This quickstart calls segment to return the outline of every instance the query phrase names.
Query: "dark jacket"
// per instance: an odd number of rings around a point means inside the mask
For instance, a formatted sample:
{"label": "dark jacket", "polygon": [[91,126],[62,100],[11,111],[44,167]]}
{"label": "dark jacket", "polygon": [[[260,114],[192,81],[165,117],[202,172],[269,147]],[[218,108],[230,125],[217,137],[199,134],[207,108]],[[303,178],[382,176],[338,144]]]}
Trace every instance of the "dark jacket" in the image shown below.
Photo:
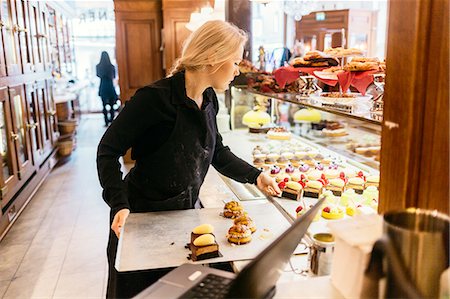
{"label": "dark jacket", "polygon": [[[218,103],[216,95],[212,88],[207,88],[203,94],[204,101],[201,109],[186,95],[184,73],[181,72],[140,89],[136,93],[125,105],[122,111],[103,136],[98,147],[97,164],[100,182],[104,190],[102,196],[114,212],[126,207],[133,211],[149,211],[192,208],[198,197],[198,192],[211,163],[219,172],[240,182],[255,183],[260,171],[234,155],[227,146],[223,145],[221,135],[217,132],[216,118]],[[131,146],[131,156],[137,163],[123,181],[118,158],[125,154]]]}
{"label": "dark jacket", "polygon": [[115,78],[115,67],[111,64],[97,64],[96,69],[96,75],[101,79],[99,89],[98,95],[102,98],[102,101],[107,102],[104,104],[111,104],[116,101],[118,97],[115,90],[113,83],[113,79]]}

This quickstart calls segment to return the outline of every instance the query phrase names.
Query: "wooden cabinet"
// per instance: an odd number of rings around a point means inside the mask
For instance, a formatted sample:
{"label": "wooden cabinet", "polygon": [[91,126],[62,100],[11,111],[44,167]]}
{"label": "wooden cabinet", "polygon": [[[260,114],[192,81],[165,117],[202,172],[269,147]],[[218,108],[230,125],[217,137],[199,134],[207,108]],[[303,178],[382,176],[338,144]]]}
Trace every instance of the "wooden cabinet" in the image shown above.
{"label": "wooden cabinet", "polygon": [[19,38],[19,46],[21,61],[22,68],[22,72],[25,74],[33,72],[33,62],[31,49],[31,43],[29,27],[29,16],[27,2],[26,0],[17,0],[15,3],[16,7],[17,23],[17,30]]}
{"label": "wooden cabinet", "polygon": [[34,67],[36,72],[40,72],[44,71],[44,55],[43,50],[41,47],[41,41],[43,37],[40,32],[40,16],[41,18],[39,7],[39,3],[33,0],[28,3],[29,5],[30,33]]}
{"label": "wooden cabinet", "polygon": [[30,122],[27,111],[25,97],[24,87],[22,84],[13,86],[8,87],[9,94],[12,117],[11,121],[12,125],[10,135],[15,147],[18,170],[18,176],[20,180],[24,180],[28,179],[34,170],[30,142],[31,142],[30,133]]}
{"label": "wooden cabinet", "polygon": [[30,138],[30,144],[33,155],[34,164],[39,165],[45,160],[46,154],[44,149],[43,134],[43,128],[41,124],[40,117],[40,109],[37,94],[37,87],[35,83],[29,83],[25,85],[25,91],[26,95],[25,97],[27,104],[27,114],[29,130]]}
{"label": "wooden cabinet", "polygon": [[5,207],[12,198],[19,183],[19,180],[14,141],[11,133],[14,134],[11,119],[11,112],[9,102],[8,91],[6,87],[0,88],[0,138],[1,136],[0,144],[0,160],[2,168],[0,174],[0,196],[1,208]]}
{"label": "wooden cabinet", "polygon": [[1,31],[3,42],[4,51],[6,67],[6,72],[8,76],[17,75],[21,73],[21,64],[17,20],[15,9],[14,0],[0,0],[0,7],[1,27]]}

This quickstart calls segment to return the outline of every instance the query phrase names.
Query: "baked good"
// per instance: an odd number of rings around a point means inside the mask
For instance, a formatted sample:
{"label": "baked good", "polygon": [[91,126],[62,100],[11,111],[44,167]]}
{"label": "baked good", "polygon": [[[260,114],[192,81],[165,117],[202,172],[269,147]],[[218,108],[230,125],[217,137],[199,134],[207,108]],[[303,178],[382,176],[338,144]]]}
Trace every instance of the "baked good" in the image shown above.
{"label": "baked good", "polygon": [[281,156],[277,159],[276,164],[279,167],[283,167],[288,166],[286,165],[290,162],[289,161],[285,156]]}
{"label": "baked good", "polygon": [[322,130],[322,134],[325,136],[332,137],[339,137],[348,135],[347,131],[345,128],[333,129],[328,129],[326,128]]}
{"label": "baked good", "polygon": [[310,167],[308,164],[305,163],[301,163],[299,168],[300,172],[301,172],[305,173],[309,171]]}
{"label": "baked good", "polygon": [[303,194],[304,182],[288,181],[283,185],[281,186],[285,187],[282,190],[282,195],[280,196],[295,200],[299,200],[303,198]]}
{"label": "baked good", "polygon": [[253,163],[254,166],[258,168],[258,167],[262,167],[265,163],[265,160],[260,158],[254,158]]}
{"label": "baked good", "polygon": [[366,179],[365,186],[366,188],[370,186],[378,187],[379,185],[379,175],[370,175],[372,176],[367,176]]}
{"label": "baked good", "polygon": [[340,219],[344,217],[344,213],[343,209],[337,206],[332,205],[328,205],[323,208],[321,214],[323,218],[327,219],[331,219],[335,220],[336,219]]}
{"label": "baked good", "polygon": [[330,179],[328,184],[327,184],[325,188],[330,191],[336,196],[341,196],[344,191],[345,183],[345,181],[340,178],[333,178],[335,179]]}
{"label": "baked good", "polygon": [[340,172],[338,170],[331,168],[329,168],[325,170],[324,175],[326,179],[332,179],[339,178],[340,176]]}
{"label": "baked good", "polygon": [[344,66],[344,70],[349,71],[362,71],[377,70],[379,67],[378,62],[363,62],[353,61],[353,60]]}
{"label": "baked good", "polygon": [[299,218],[300,217],[307,211],[306,208],[301,205],[299,205],[296,209],[296,218]]}
{"label": "baked good", "polygon": [[235,201],[231,201],[227,203],[226,203],[224,207],[223,215],[227,218],[236,218],[243,215],[244,214],[244,210],[242,206],[239,202]]}
{"label": "baked good", "polygon": [[271,128],[267,133],[267,138],[275,140],[289,140],[291,137],[291,133],[284,127],[274,127],[276,128]]}
{"label": "baked good", "polygon": [[273,177],[275,177],[280,173],[281,169],[279,166],[275,165],[274,165],[272,166],[271,166],[269,175]]}
{"label": "baked good", "polygon": [[299,167],[300,165],[300,159],[296,156],[294,155],[293,157],[289,159],[290,163],[295,167]]}
{"label": "baked good", "polygon": [[378,63],[379,61],[379,59],[375,57],[371,58],[372,57],[355,57],[353,58],[352,58],[351,62],[359,62],[363,63],[370,62],[374,62]]}
{"label": "baked good", "polygon": [[191,255],[190,256],[193,261],[207,259],[219,256],[219,247],[217,243],[213,234],[214,230],[213,226],[209,224],[203,224],[194,228],[191,233],[191,238],[190,242],[188,246],[191,251]]}
{"label": "baked good", "polygon": [[300,158],[301,162],[310,166],[314,166],[315,165],[315,161],[308,155],[305,155]]}
{"label": "baked good", "polygon": [[295,168],[292,164],[288,163],[285,169],[284,169],[286,174],[290,174],[294,172],[295,170]]}
{"label": "baked good", "polygon": [[361,194],[363,193],[364,188],[364,184],[365,182],[363,178],[359,177],[351,177],[353,178],[349,178],[348,181],[346,188],[350,189],[350,188],[355,190],[356,193]]}
{"label": "baked good", "polygon": [[249,216],[245,215],[240,217],[239,217],[234,220],[234,224],[239,224],[247,226],[251,231],[251,233],[254,233],[257,229],[253,221]]}
{"label": "baked good", "polygon": [[307,179],[310,180],[318,180],[323,177],[322,176],[323,173],[321,171],[317,170],[314,170],[310,171],[307,175]]}
{"label": "baked good", "polygon": [[190,256],[193,261],[195,261],[207,259],[217,257],[219,256],[219,245],[216,243],[214,235],[210,234],[204,234],[195,239],[194,241],[189,244],[189,249],[192,251]]}
{"label": "baked good", "polygon": [[305,184],[305,186],[303,192],[304,192],[303,195],[308,197],[319,198],[323,190],[324,183],[321,182],[317,180],[313,180],[311,181],[307,181]]}
{"label": "baked good", "polygon": [[252,240],[252,233],[250,229],[250,228],[245,225],[239,224],[234,224],[229,230],[227,236],[228,242],[235,244],[240,245],[248,243]]}

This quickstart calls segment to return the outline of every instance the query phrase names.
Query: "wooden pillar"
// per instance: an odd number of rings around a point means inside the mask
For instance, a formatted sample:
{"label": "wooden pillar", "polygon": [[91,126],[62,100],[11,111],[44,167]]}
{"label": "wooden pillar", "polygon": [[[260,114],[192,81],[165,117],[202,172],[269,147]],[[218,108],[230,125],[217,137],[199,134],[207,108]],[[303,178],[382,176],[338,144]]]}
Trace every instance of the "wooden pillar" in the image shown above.
{"label": "wooden pillar", "polygon": [[382,135],[380,195],[380,212],[411,207],[434,209],[449,214],[449,75],[448,71],[449,61],[449,4],[447,0],[410,0],[408,1],[390,1],[388,38],[387,43],[387,62],[384,115]]}
{"label": "wooden pillar", "polygon": [[252,15],[251,10],[251,0],[228,0],[228,2],[226,5],[226,20],[232,23],[249,34],[249,39],[246,45],[245,49],[244,58],[251,60],[252,54],[252,43],[251,20]]}

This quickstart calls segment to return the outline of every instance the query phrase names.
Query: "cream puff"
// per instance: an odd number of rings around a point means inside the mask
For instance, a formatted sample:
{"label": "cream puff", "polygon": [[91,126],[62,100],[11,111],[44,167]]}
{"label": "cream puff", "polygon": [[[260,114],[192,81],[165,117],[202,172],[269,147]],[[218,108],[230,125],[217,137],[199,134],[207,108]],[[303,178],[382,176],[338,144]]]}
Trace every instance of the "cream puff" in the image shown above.
{"label": "cream puff", "polygon": [[227,237],[228,241],[229,242],[235,244],[240,245],[248,243],[252,240],[252,233],[250,228],[245,225],[239,224],[234,224],[228,231]]}
{"label": "cream puff", "polygon": [[245,214],[244,210],[242,206],[239,202],[235,201],[231,201],[225,204],[223,213],[224,217],[229,218],[236,218]]}
{"label": "cream puff", "polygon": [[249,216],[245,215],[240,217],[239,217],[234,220],[234,225],[239,224],[247,226],[251,231],[253,234],[257,229],[253,221]]}

